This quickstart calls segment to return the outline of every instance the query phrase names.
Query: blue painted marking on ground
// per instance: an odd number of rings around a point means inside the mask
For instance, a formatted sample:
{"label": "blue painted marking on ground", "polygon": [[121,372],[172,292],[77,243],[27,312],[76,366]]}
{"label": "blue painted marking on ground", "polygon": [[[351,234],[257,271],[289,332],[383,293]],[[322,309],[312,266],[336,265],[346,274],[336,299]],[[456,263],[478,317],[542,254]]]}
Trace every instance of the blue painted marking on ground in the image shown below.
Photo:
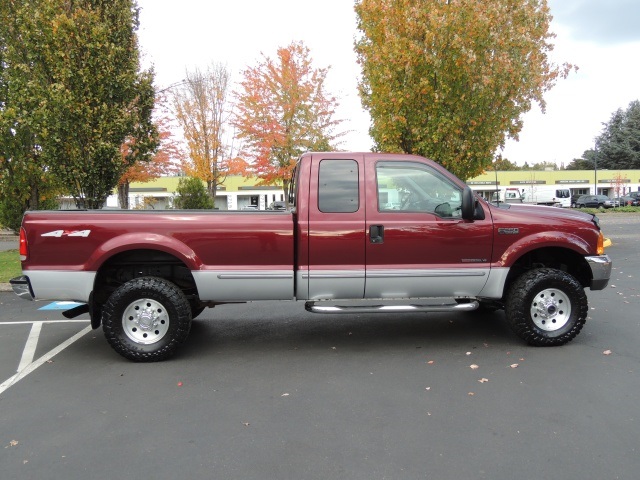
{"label": "blue painted marking on ground", "polygon": [[37,310],[67,310],[83,304],[75,302],[69,301],[60,301],[58,302],[54,302],[40,308]]}

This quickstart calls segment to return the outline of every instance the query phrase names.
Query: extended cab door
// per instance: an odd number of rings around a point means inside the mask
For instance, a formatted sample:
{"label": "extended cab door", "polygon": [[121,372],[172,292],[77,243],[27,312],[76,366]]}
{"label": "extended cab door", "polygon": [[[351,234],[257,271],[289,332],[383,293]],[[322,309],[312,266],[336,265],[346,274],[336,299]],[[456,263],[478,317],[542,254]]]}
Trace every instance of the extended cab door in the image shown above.
{"label": "extended cab door", "polygon": [[486,220],[465,220],[461,218],[462,187],[437,166],[418,157],[407,157],[396,159],[388,155],[381,155],[366,162],[367,187],[366,298],[449,297],[475,296],[481,291],[489,276],[492,247],[492,225],[488,211]]}
{"label": "extended cab door", "polygon": [[[365,285],[365,253],[367,238],[365,230],[365,174],[362,154],[325,153],[312,155],[309,181],[308,222],[308,228],[300,241],[308,241],[308,263],[307,278],[309,299],[353,298],[363,298]],[[304,271],[301,281],[305,282]]]}

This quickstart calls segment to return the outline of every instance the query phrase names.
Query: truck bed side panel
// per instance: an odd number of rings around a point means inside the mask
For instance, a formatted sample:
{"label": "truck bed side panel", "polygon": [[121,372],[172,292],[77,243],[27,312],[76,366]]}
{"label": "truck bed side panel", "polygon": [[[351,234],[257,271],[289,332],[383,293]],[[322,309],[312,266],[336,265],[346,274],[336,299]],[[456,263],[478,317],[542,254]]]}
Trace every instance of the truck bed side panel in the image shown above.
{"label": "truck bed side panel", "polygon": [[[293,216],[285,212],[208,212],[188,211],[124,212],[97,211],[55,212],[29,212],[25,219],[30,255],[23,265],[24,273],[39,280],[34,287],[37,298],[40,291],[47,292],[47,283],[59,282],[61,273],[67,277],[71,273],[96,272],[105,261],[119,253],[135,250],[156,250],[172,254],[190,269],[196,280],[202,301],[226,301],[256,299],[255,291],[261,291],[260,297],[276,299],[293,298]],[[67,292],[68,299],[86,301],[86,289],[74,296],[73,292]]]}

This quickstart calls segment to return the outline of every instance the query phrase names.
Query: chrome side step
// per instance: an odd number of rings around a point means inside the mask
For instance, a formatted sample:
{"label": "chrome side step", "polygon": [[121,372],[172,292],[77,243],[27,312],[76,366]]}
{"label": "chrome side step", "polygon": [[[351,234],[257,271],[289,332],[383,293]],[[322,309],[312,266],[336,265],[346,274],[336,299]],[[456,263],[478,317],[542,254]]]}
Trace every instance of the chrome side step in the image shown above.
{"label": "chrome side step", "polygon": [[309,301],[305,303],[305,309],[310,312],[317,313],[352,314],[357,313],[388,313],[411,312],[440,312],[463,311],[471,311],[479,308],[479,302],[475,300],[463,303],[416,304],[390,305],[327,305],[326,301],[321,302]]}

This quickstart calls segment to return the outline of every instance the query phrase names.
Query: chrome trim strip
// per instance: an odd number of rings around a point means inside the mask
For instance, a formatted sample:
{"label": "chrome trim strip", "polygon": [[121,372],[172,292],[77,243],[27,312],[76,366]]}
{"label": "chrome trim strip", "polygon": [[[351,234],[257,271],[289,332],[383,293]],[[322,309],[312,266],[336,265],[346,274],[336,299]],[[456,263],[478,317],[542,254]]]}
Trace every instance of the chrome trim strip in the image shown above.
{"label": "chrome trim strip", "polygon": [[366,274],[367,278],[395,278],[400,277],[425,278],[444,277],[448,278],[453,277],[471,277],[486,276],[488,271],[480,270],[472,270],[468,269],[452,270],[437,269],[427,270],[408,270],[368,270]]}
{"label": "chrome trim strip", "polygon": [[318,279],[329,279],[333,278],[340,279],[351,278],[355,278],[360,279],[365,278],[365,274],[363,270],[363,272],[350,272],[328,273],[315,273],[303,274],[303,278]]}
{"label": "chrome trim strip", "polygon": [[293,273],[221,273],[217,275],[217,279],[238,279],[242,280],[251,279],[293,279]]}

